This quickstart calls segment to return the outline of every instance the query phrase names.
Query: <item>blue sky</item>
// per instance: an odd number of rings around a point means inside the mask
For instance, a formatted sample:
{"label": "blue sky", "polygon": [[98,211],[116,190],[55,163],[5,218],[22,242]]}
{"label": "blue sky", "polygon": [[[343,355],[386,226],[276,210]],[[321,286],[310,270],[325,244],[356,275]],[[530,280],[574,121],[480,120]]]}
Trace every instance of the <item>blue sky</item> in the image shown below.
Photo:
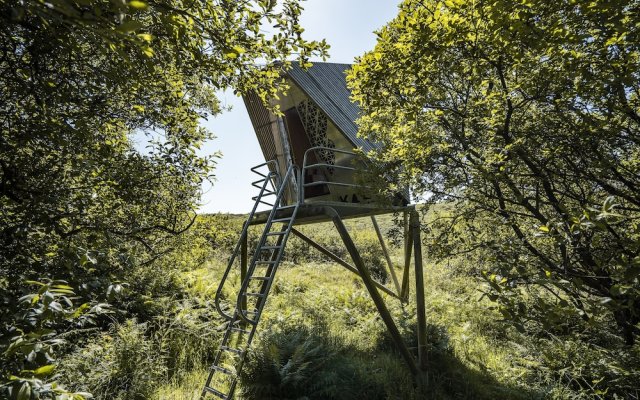
{"label": "blue sky", "polygon": [[[202,205],[199,211],[203,213],[223,212],[236,213],[248,213],[254,203],[250,200],[254,193],[250,184],[255,178],[249,169],[253,166],[265,162],[241,98],[237,97],[230,92],[226,92],[219,95],[223,104],[233,109],[204,123],[218,137],[205,145],[203,151],[211,153],[220,150],[224,156],[219,160],[215,173],[217,179],[212,186],[206,183],[203,187]],[[305,30],[305,39],[310,40],[319,40],[323,38],[331,45],[329,62],[352,63],[354,58],[373,48],[375,44],[375,31],[384,25],[396,15],[398,2],[394,0],[307,0],[302,3],[304,8],[301,18],[301,24]]]}

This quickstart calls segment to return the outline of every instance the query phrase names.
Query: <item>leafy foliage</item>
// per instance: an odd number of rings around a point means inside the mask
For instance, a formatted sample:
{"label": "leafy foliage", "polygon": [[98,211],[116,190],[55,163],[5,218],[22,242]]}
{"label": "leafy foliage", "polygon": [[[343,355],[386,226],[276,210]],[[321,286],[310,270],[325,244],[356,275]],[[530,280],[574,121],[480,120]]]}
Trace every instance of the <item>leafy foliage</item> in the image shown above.
{"label": "leafy foliage", "polygon": [[[27,1],[5,1],[0,4],[0,125],[0,285],[0,334],[5,342],[19,333],[25,337],[55,337],[67,329],[57,325],[52,333],[26,319],[19,298],[29,293],[28,280],[47,282],[63,279],[83,305],[121,299],[130,284],[125,281],[132,271],[150,267],[175,246],[174,238],[193,225],[202,180],[211,178],[217,154],[203,155],[199,150],[202,143],[213,135],[200,126],[200,120],[221,112],[214,91],[230,88],[238,92],[255,91],[265,99],[283,88],[279,72],[291,64],[286,59],[293,55],[304,65],[312,54],[325,55],[326,43],[304,41],[298,19],[301,9],[296,0],[284,1],[278,8],[273,1],[90,1],[63,0],[51,2]],[[64,312],[75,312],[70,304],[53,299],[44,305],[38,317],[50,323],[49,312],[72,324]],[[3,346],[2,350],[11,360],[1,363],[0,382],[19,372],[17,354]],[[45,397],[34,386],[23,386],[10,394],[19,398]],[[27,359],[28,371],[36,371],[42,359]],[[268,36],[261,29],[266,24],[276,25]],[[40,304],[54,291],[47,290],[35,304]],[[104,327],[110,320],[94,321]]]}
{"label": "leafy foliage", "polygon": [[78,337],[84,330],[98,316],[109,312],[109,306],[105,304],[95,304],[92,308],[88,302],[77,307],[72,303],[76,293],[64,281],[54,281],[46,283],[28,280],[27,284],[38,286],[37,292],[19,298],[20,314],[17,325],[11,326],[0,344],[0,349],[4,349],[1,364],[3,370],[20,371],[17,375],[12,376],[0,386],[0,390],[4,389],[8,395],[18,399],[43,398],[54,396],[66,399],[81,399],[91,397],[88,393],[80,392],[72,393],[53,383],[47,383],[46,379],[56,373],[55,355],[58,348],[67,344],[67,337]]}
{"label": "leafy foliage", "polygon": [[320,378],[320,374],[329,360],[335,356],[331,350],[324,346],[318,336],[311,336],[306,332],[292,332],[261,341],[261,346],[252,353],[252,359],[249,363],[250,368],[243,371],[243,397],[259,399],[274,398],[280,399],[289,398],[295,399],[303,397],[314,398],[326,398],[327,390],[329,386],[326,377]]}
{"label": "leafy foliage", "polygon": [[614,327],[627,345],[633,344],[640,330],[640,228],[640,114],[640,49],[637,1],[464,1],[403,1],[397,17],[379,32],[377,48],[364,55],[349,75],[354,97],[364,107],[360,130],[383,147],[374,155],[396,181],[412,184],[416,193],[424,194],[428,204],[446,201],[452,206],[424,226],[431,255],[444,259],[455,254],[474,254],[491,298],[496,301],[503,317],[522,329],[537,327],[548,334]]}

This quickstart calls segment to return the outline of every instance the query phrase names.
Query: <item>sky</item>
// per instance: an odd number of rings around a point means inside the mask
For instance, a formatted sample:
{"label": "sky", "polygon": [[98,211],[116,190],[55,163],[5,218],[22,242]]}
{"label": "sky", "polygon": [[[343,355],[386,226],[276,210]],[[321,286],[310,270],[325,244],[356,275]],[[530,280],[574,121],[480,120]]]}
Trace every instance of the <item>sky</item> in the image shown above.
{"label": "sky", "polygon": [[[250,168],[265,161],[260,149],[248,115],[241,98],[236,96],[231,92],[223,92],[219,97],[223,106],[232,106],[231,110],[204,122],[205,126],[213,131],[217,138],[209,142],[202,148],[206,153],[223,152],[215,170],[216,180],[212,185],[205,183],[203,187],[202,204],[199,213],[248,213],[254,205],[250,198],[256,194],[250,183],[256,179]],[[304,8],[300,22],[305,31],[304,36],[306,40],[317,40],[326,39],[330,46],[328,62],[345,63],[353,63],[355,57],[373,49],[376,42],[374,31],[382,27],[397,15],[397,0],[307,0],[302,3]]]}

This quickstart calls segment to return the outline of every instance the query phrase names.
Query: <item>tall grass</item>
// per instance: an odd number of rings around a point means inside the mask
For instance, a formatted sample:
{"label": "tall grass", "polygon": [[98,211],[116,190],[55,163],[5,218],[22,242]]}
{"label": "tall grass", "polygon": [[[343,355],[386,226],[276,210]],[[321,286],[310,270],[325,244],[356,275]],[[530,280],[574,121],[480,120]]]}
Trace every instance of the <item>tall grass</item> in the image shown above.
{"label": "tall grass", "polygon": [[[415,381],[399,355],[374,305],[359,278],[335,263],[329,262],[302,242],[292,238],[277,276],[237,391],[239,398],[260,399],[574,399],[601,398],[638,398],[638,381],[630,371],[638,370],[639,351],[637,346],[617,353],[606,348],[606,334],[586,342],[575,335],[555,336],[520,332],[501,321],[501,314],[481,292],[482,288],[463,258],[440,264],[428,263],[428,248],[425,248],[425,285],[428,331],[428,368]],[[163,294],[165,301],[159,303],[151,296],[152,317],[145,321],[119,321],[113,328],[80,346],[66,360],[64,370],[70,385],[74,383],[104,399],[144,398],[174,400],[197,399],[207,375],[207,366],[215,353],[223,326],[213,309],[212,300],[232,244],[229,235],[221,235],[226,242],[213,251],[202,251],[210,242],[198,239],[179,251],[180,265],[173,280],[175,295]],[[371,270],[387,268],[369,220],[354,220],[347,223]],[[390,296],[383,295],[399,329],[412,351],[416,351],[416,314],[414,299],[405,304]],[[346,259],[347,255],[330,223],[302,226],[302,231]],[[399,273],[403,263],[402,245],[390,242],[391,257]],[[377,218],[384,232],[393,228],[391,215]],[[240,280],[236,272],[226,296],[231,297]],[[225,220],[229,226],[239,228],[241,221]]]}

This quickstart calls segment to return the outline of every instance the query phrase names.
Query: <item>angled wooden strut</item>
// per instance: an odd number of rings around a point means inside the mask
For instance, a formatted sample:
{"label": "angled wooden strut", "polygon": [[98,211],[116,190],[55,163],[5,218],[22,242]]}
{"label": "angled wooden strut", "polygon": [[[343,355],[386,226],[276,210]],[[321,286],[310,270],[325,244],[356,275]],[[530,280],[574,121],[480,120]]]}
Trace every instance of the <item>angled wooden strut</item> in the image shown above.
{"label": "angled wooden strut", "polygon": [[402,293],[401,292],[401,288],[397,278],[394,266],[392,262],[385,243],[383,236],[379,227],[376,219],[374,215],[371,215],[370,217],[375,230],[386,260],[390,273],[398,294]]}
{"label": "angled wooden strut", "polygon": [[[291,232],[298,237],[313,247],[326,256],[339,264],[349,271],[359,276],[360,276],[358,269],[347,262],[332,252],[316,242],[315,241],[294,228],[292,228]],[[386,287],[378,282],[373,281],[377,288],[390,295],[399,299],[399,295],[390,290]]]}
{"label": "angled wooden strut", "polygon": [[408,302],[409,296],[409,275],[411,260],[413,241],[412,229],[409,223],[409,212],[405,210],[403,213],[404,215],[404,242],[405,246],[404,251],[404,256],[405,264],[404,266],[402,282],[400,294],[401,299],[405,302]]}

